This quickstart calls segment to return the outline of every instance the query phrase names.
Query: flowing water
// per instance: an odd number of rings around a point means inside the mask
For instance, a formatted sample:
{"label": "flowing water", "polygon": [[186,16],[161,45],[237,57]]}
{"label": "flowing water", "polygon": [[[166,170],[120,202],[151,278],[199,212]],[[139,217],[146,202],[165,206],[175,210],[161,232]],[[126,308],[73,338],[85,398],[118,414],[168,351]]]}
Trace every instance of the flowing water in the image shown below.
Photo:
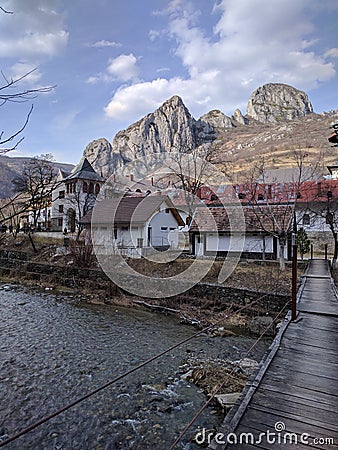
{"label": "flowing water", "polygon": [[[194,328],[180,324],[177,319],[169,316],[109,306],[89,305],[77,305],[69,296],[33,291],[17,286],[0,284],[0,441],[18,432],[38,420],[93,390],[126,371],[196,332]],[[201,336],[187,343],[63,413],[4,447],[9,450],[14,449],[46,450],[53,449],[76,450],[97,449],[167,449],[208,398],[196,387],[181,379],[180,368],[188,353],[222,358],[237,359],[244,355],[253,341],[248,338],[220,338]],[[190,441],[199,427],[213,428],[220,424],[223,416],[212,406],[206,409],[177,448],[194,449],[199,447]],[[261,344],[256,352],[249,357],[260,359],[268,344]]]}

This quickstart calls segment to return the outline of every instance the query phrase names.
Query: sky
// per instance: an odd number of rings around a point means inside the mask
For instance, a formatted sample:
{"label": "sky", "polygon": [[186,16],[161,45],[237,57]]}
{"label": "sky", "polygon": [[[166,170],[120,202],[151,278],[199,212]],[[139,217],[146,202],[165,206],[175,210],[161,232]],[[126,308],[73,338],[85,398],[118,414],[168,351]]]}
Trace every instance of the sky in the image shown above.
{"label": "sky", "polygon": [[[338,0],[95,0],[0,0],[0,6],[13,14],[0,13],[0,68],[6,80],[15,79],[35,69],[19,83],[21,89],[34,89],[55,85],[50,92],[39,94],[35,99],[22,103],[6,103],[0,107],[0,130],[5,138],[21,127],[32,104],[34,108],[28,124],[23,133],[24,139],[10,156],[27,156],[52,153],[57,161],[77,164],[88,143],[103,136],[111,142],[115,134],[154,110],[173,95],[179,95],[195,119],[213,109],[219,109],[230,116],[238,107],[244,114],[250,94],[261,85],[272,82],[289,84],[308,93],[316,113],[338,109],[338,79],[337,75],[338,47]],[[3,77],[0,87],[6,83]]]}

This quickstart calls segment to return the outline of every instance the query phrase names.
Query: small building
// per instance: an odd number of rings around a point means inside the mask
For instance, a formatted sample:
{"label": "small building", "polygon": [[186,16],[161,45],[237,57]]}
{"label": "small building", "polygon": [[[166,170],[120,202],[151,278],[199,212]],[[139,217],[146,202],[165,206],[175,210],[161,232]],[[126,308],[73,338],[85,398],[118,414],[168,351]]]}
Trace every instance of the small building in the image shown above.
{"label": "small building", "polygon": [[60,183],[53,193],[53,203],[51,223],[53,231],[62,231],[65,229],[70,232],[74,232],[79,226],[80,221],[94,206],[97,197],[105,181],[105,179],[97,173],[86,158],[70,173],[59,170],[58,178]]}
{"label": "small building", "polygon": [[232,208],[218,207],[208,207],[210,214],[206,214],[205,208],[197,207],[190,230],[191,241],[193,254],[200,257],[209,256],[227,256],[228,254],[240,252],[242,258],[270,260],[278,259],[279,255],[279,241],[277,235],[285,232],[286,244],[284,248],[284,257],[291,260],[291,239],[292,221],[293,207],[282,205],[275,205],[271,206],[243,206],[244,222],[244,229],[243,230],[230,225],[229,214]]}
{"label": "small building", "polygon": [[106,198],[96,204],[94,209],[81,220],[86,229],[91,229],[93,240],[97,250],[101,245],[104,252],[104,247],[110,251],[115,248],[125,256],[139,257],[154,250],[166,250],[170,248],[174,249],[179,247],[179,239],[178,230],[185,225],[180,215],[169,198],[161,195],[136,196],[135,197],[125,196],[121,198]]}

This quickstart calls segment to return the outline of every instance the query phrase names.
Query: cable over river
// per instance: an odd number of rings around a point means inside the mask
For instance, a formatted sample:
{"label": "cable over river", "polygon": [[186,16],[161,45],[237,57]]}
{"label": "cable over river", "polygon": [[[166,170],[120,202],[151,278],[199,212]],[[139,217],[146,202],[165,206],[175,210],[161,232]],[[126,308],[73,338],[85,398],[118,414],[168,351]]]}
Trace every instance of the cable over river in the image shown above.
{"label": "cable over river", "polygon": [[[20,286],[0,284],[0,443],[37,421],[107,382],[196,332],[193,327],[180,324],[175,317],[124,308],[75,303],[70,295],[54,294],[29,290]],[[68,450],[143,449],[156,450],[168,448],[207,398],[198,388],[180,377],[186,371],[182,367],[188,354],[208,357],[237,360],[243,356],[254,340],[242,337],[214,337],[202,335],[181,346],[38,427],[3,447],[10,450],[42,450],[57,449]],[[204,411],[178,448],[194,449],[199,447],[191,441],[199,427],[211,428],[219,426],[223,418],[220,411],[211,405]],[[251,357],[259,361],[269,344],[262,343]]]}

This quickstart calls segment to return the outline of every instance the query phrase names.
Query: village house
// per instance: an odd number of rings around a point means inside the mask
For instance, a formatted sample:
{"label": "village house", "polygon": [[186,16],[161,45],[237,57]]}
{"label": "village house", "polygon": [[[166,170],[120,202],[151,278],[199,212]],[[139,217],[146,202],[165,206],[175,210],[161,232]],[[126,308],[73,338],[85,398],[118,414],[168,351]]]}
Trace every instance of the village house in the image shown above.
{"label": "village house", "polygon": [[229,215],[233,206],[225,207],[224,206],[208,207],[208,212],[207,214],[204,207],[197,207],[190,230],[191,241],[193,254],[198,257],[211,256],[225,256],[241,252],[241,258],[271,260],[278,259],[280,252],[280,246],[278,235],[285,233],[286,243],[284,250],[284,259],[291,259],[291,252],[292,208],[288,206],[275,205],[273,206],[265,206],[258,208],[251,206],[242,206],[244,218],[243,229],[229,220]]}
{"label": "village house", "polygon": [[117,250],[125,256],[140,257],[151,252],[179,248],[179,228],[184,226],[183,220],[171,201],[167,196],[157,195],[149,195],[147,196],[124,196],[120,198],[106,198],[96,204],[94,209],[82,218],[81,222],[87,230],[91,230],[93,241],[98,252],[101,245],[103,251],[112,251]]}
{"label": "village house", "polygon": [[51,225],[53,231],[61,231],[74,232],[79,226],[81,218],[93,208],[97,197],[105,181],[105,179],[97,173],[86,158],[70,173],[59,170],[58,176],[59,184],[57,189],[53,192]]}

